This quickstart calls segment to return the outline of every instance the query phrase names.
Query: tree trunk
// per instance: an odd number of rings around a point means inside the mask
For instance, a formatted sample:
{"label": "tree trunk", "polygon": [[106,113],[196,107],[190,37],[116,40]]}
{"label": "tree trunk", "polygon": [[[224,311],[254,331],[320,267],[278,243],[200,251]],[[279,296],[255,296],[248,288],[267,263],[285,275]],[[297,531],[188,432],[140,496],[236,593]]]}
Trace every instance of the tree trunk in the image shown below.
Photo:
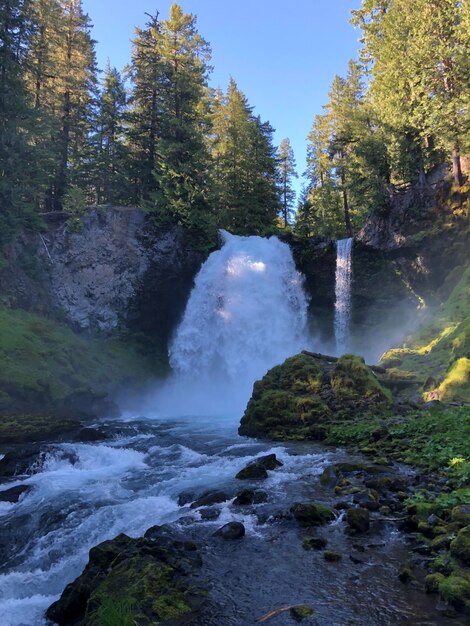
{"label": "tree trunk", "polygon": [[453,169],[453,175],[455,184],[459,187],[462,186],[463,180],[463,176],[461,167],[460,152],[458,143],[456,142],[453,147],[452,153]]}

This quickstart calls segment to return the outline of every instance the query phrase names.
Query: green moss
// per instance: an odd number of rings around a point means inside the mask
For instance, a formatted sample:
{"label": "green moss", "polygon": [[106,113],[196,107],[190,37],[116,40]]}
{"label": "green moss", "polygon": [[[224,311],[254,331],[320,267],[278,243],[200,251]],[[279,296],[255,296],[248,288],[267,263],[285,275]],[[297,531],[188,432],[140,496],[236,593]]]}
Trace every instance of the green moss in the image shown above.
{"label": "green moss", "polygon": [[470,526],[467,526],[459,531],[456,538],[451,542],[450,548],[451,554],[464,564],[470,565]]}
{"label": "green moss", "polygon": [[342,560],[342,554],[336,551],[325,550],[323,554],[325,560],[329,562],[338,562]]}
{"label": "green moss", "polygon": [[259,381],[255,383],[252,396],[248,404],[239,429],[240,434],[251,436],[267,436],[274,439],[323,439],[329,426],[333,421],[343,418],[351,419],[358,415],[377,415],[389,410],[391,403],[391,392],[383,387],[361,357],[350,355],[343,356],[333,365],[326,360],[303,353],[287,359],[283,364],[273,368]]}
{"label": "green moss", "polygon": [[462,577],[453,575],[440,580],[438,587],[439,594],[443,600],[459,608],[470,604],[470,582]]}
{"label": "green moss", "polygon": [[0,419],[0,443],[21,443],[31,441],[38,441],[51,439],[58,435],[72,431],[78,428],[81,423],[76,419],[63,417],[59,417],[55,415],[16,415],[12,416],[2,416]]}
{"label": "green moss", "polygon": [[[370,369],[366,366],[363,358],[350,354],[342,356],[337,362],[331,374],[330,380],[332,388],[337,399],[341,402],[350,401],[359,402],[366,410],[366,412],[376,413],[378,409],[385,409],[391,406],[392,397],[390,390],[384,388]],[[367,403],[362,402],[365,399]]]}
{"label": "green moss", "polygon": [[402,348],[390,350],[382,356],[381,363],[384,367],[393,369],[394,376],[401,372],[406,376],[413,375],[418,379],[427,381],[422,390],[424,399],[439,399],[445,401],[456,401],[470,402],[470,266],[461,271],[460,278],[447,299],[443,299],[440,307],[429,311],[426,319],[417,332],[407,338],[406,345]]}
{"label": "green moss", "polygon": [[437,593],[439,588],[439,584],[445,579],[444,575],[440,573],[433,573],[435,574],[430,574],[426,576],[425,581],[425,588],[427,593]]}
{"label": "green moss", "polygon": [[20,310],[0,309],[0,411],[18,410],[18,406],[38,408],[63,401],[71,394],[81,390],[103,391],[120,382],[143,379],[152,373],[156,374],[164,372],[164,358],[160,356],[154,359],[143,355],[136,342],[126,339],[90,339],[76,334],[68,327],[54,320]]}

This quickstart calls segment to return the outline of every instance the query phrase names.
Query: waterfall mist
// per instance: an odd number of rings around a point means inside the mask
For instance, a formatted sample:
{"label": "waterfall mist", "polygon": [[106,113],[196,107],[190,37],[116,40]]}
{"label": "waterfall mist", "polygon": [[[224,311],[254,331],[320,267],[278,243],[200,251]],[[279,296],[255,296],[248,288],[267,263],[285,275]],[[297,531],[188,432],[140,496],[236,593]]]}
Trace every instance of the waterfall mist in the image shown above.
{"label": "waterfall mist", "polygon": [[243,411],[251,394],[253,382],[262,376],[271,367],[303,349],[310,348],[307,333],[307,299],[303,289],[302,276],[296,269],[289,246],[276,237],[264,238],[256,236],[242,237],[222,232],[223,247],[210,255],[197,276],[182,320],[170,345],[170,359],[173,375],[152,397],[153,410],[163,414],[234,413]]}
{"label": "waterfall mist", "polygon": [[335,316],[334,323],[335,333],[336,351],[339,356],[350,350],[350,318],[351,304],[352,248],[353,239],[349,238],[336,241],[337,256],[336,261],[335,292]]}

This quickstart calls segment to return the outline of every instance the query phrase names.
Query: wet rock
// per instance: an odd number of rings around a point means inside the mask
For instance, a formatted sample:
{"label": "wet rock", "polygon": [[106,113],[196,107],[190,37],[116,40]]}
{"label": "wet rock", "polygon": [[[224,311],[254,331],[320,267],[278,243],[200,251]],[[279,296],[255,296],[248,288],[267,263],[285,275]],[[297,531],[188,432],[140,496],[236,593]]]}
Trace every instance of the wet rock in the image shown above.
{"label": "wet rock", "polygon": [[290,615],[295,621],[300,622],[310,617],[315,613],[314,609],[307,605],[301,605],[290,608]]}
{"label": "wet rock", "polygon": [[328,542],[325,538],[321,537],[305,537],[303,540],[303,548],[307,550],[320,550],[325,548]]}
{"label": "wet rock", "polygon": [[380,506],[378,499],[378,494],[373,490],[365,490],[365,491],[355,494],[353,498],[353,502],[370,511],[375,511],[379,510]]}
{"label": "wet rock", "polygon": [[459,531],[455,539],[451,542],[450,546],[450,550],[451,554],[465,564],[470,566],[470,525]]}
{"label": "wet rock", "polygon": [[411,568],[409,565],[405,565],[407,566],[402,567],[399,572],[398,574],[398,578],[401,582],[406,584],[407,583],[414,579],[414,576]]}
{"label": "wet rock", "polygon": [[359,506],[358,508],[351,508],[347,510],[346,515],[346,520],[351,530],[355,533],[360,534],[368,531],[370,527],[370,514],[368,510]]}
{"label": "wet rock", "polygon": [[205,493],[190,505],[191,510],[192,509],[209,506],[229,500],[229,496],[225,492],[221,491],[216,491],[212,490]]}
{"label": "wet rock", "polygon": [[196,500],[196,494],[193,492],[185,491],[187,492],[182,492],[178,495],[177,500],[177,502],[179,506],[183,506],[192,502]]}
{"label": "wet rock", "polygon": [[220,537],[226,540],[234,540],[241,539],[245,534],[245,527],[241,522],[237,522],[233,521],[226,524],[217,530],[213,535],[214,536]]}
{"label": "wet rock", "polygon": [[336,551],[325,550],[323,554],[325,560],[329,562],[337,562],[341,561],[343,557],[341,553]]}
{"label": "wet rock", "polygon": [[104,440],[108,438],[107,432],[97,428],[85,427],[80,430],[75,438],[75,441],[80,442],[94,442]]}
{"label": "wet rock", "polygon": [[267,470],[273,470],[283,465],[277,458],[275,454],[270,454],[258,458],[251,462],[236,475],[236,478],[240,480],[265,480],[268,476]]}
{"label": "wet rock", "polygon": [[0,476],[9,477],[26,474],[32,465],[37,462],[41,452],[39,448],[33,447],[16,450],[13,452],[7,452],[4,457],[0,461]]}
{"label": "wet rock", "polygon": [[244,506],[254,504],[265,503],[268,499],[268,495],[266,492],[259,490],[255,491],[246,489],[239,492],[236,497],[233,503],[234,506]]}
{"label": "wet rock", "polygon": [[220,510],[216,508],[212,507],[208,507],[206,508],[201,508],[199,512],[202,520],[207,521],[212,521],[216,519],[220,516]]}
{"label": "wet rock", "polygon": [[283,463],[277,459],[276,454],[273,453],[271,454],[259,457],[255,460],[256,464],[263,466],[267,470],[273,470],[278,467],[283,466]]}
{"label": "wet rock", "polygon": [[352,505],[349,502],[345,501],[339,501],[334,504],[334,509],[339,510],[346,510],[350,508],[351,508]]}
{"label": "wet rock", "polygon": [[17,503],[21,495],[28,492],[28,491],[32,490],[32,487],[28,485],[19,485],[6,490],[0,491],[0,501],[3,502]]}
{"label": "wet rock", "polygon": [[335,466],[328,466],[324,468],[324,469],[320,477],[320,484],[323,486],[335,486],[338,481],[338,476],[335,470]]}
{"label": "wet rock", "polygon": [[266,468],[256,463],[251,463],[237,473],[236,479],[243,480],[264,480],[269,477]]}
{"label": "wet rock", "polygon": [[303,503],[296,503],[291,507],[291,511],[300,526],[305,527],[322,525],[334,520],[335,516],[331,509],[323,505],[311,502],[307,502]]}
{"label": "wet rock", "polygon": [[128,622],[146,626],[183,616],[189,618],[201,608],[207,592],[197,580],[196,575],[201,563],[200,555],[189,542],[180,541],[169,534],[164,527],[153,527],[144,539],[132,539],[123,534],[110,541],[106,541],[91,549],[88,563],[80,577],[66,587],[59,600],[53,603],[46,612],[47,618],[61,626],[69,626],[73,624],[103,624],[110,605],[125,613]]}

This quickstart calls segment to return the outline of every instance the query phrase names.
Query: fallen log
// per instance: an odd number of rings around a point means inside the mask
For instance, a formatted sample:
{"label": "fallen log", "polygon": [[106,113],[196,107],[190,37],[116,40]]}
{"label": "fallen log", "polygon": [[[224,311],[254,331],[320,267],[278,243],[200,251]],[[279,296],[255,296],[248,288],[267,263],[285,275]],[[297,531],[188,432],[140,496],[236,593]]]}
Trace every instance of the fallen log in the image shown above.
{"label": "fallen log", "polygon": [[[308,356],[328,362],[333,363],[338,361],[338,357],[333,356],[315,352],[304,350],[303,349],[302,353]],[[367,366],[375,373],[382,374],[386,374],[386,369],[379,366],[371,365]]]}

